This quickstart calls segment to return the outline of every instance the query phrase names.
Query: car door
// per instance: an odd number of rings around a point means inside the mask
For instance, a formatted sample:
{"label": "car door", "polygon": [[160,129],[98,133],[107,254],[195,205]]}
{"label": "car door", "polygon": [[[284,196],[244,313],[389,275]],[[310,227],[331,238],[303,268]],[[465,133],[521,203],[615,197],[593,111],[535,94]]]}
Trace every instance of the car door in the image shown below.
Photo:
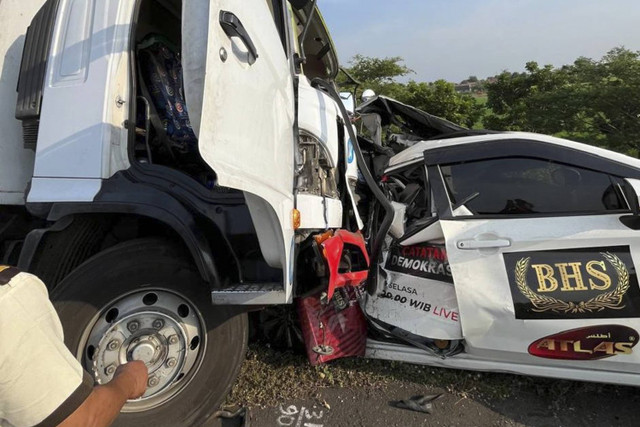
{"label": "car door", "polygon": [[450,341],[462,338],[455,292],[444,245],[444,236],[437,216],[433,216],[429,186],[426,180],[426,169],[418,158],[415,163],[393,170],[386,170],[384,189],[391,198],[396,213],[384,246],[382,260],[379,264],[376,279],[377,289],[367,296],[364,308],[369,317],[389,330],[402,335],[408,333],[419,339]]}
{"label": "car door", "polygon": [[526,365],[542,365],[638,373],[639,354],[634,351],[640,328],[640,293],[635,266],[640,264],[640,232],[626,227],[619,219],[630,214],[621,178],[638,175],[638,169],[573,149],[532,141],[519,140],[471,144],[453,150],[444,148],[425,155],[438,209],[454,280],[467,352],[477,357]]}
{"label": "car door", "polygon": [[[207,1],[195,0],[185,3],[183,14],[183,43],[187,100],[195,99],[193,113],[198,128],[199,144],[201,156],[215,170],[218,185],[244,191],[266,260],[271,266],[288,268],[293,243],[292,212],[294,205],[293,185],[294,169],[294,88],[292,70],[286,50],[287,30],[284,26],[289,20],[283,17],[287,9],[275,10],[283,3],[269,0],[219,0]],[[198,90],[202,90],[201,111],[198,107]],[[202,41],[204,36],[207,41],[205,50]],[[202,19],[202,14],[207,14],[208,20]],[[291,275],[287,273],[284,279],[288,281]]]}

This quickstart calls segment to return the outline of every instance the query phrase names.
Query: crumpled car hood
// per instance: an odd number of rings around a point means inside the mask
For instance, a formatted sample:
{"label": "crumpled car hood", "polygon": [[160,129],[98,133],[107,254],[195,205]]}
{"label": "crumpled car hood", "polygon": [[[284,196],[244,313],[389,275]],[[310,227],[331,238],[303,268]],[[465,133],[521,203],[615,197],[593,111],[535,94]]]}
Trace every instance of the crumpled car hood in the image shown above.
{"label": "crumpled car hood", "polygon": [[379,95],[373,98],[359,106],[356,111],[361,114],[370,114],[374,113],[380,115],[382,122],[382,126],[394,124],[398,126],[408,135],[416,139],[426,140],[449,134],[466,131],[467,129],[442,118],[430,114],[416,108],[410,106],[388,97]]}

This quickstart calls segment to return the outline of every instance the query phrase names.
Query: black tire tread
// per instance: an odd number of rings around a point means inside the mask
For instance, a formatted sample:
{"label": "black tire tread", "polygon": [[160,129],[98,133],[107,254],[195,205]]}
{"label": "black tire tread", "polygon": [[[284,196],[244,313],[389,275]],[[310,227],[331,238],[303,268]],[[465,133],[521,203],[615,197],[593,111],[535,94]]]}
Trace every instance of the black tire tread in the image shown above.
{"label": "black tire tread", "polygon": [[[157,277],[171,277],[173,281],[167,280],[163,287],[173,287],[186,295],[197,305],[209,326],[207,352],[204,362],[194,380],[177,396],[159,407],[142,413],[122,414],[113,425],[123,427],[147,425],[162,426],[200,426],[216,410],[228,393],[240,370],[247,349],[248,322],[246,314],[239,314],[226,307],[218,307],[208,304],[209,291],[189,257],[180,246],[160,238],[144,238],[121,243],[93,256],[64,278],[58,287],[52,291],[51,297],[65,327],[65,342],[75,356],[82,331],[91,313],[96,313],[118,294],[117,287],[126,288],[125,281],[136,283],[135,274],[149,277],[159,283],[163,280]],[[116,277],[113,287],[107,285],[108,279]],[[218,362],[212,366],[206,363],[209,357]],[[208,380],[200,379],[200,375],[210,374]],[[137,284],[140,290],[150,283]],[[74,325],[86,318],[85,322],[79,326]],[[202,394],[205,401],[198,401]]]}

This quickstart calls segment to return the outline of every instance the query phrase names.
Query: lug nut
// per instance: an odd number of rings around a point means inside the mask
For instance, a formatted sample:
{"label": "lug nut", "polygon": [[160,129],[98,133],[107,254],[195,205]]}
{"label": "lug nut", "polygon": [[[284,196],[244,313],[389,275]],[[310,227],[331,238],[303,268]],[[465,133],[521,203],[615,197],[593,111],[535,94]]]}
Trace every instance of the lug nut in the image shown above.
{"label": "lug nut", "polygon": [[117,340],[113,340],[109,342],[107,348],[112,351],[116,350],[120,346],[120,342]]}
{"label": "lug nut", "polygon": [[173,345],[178,343],[179,341],[179,339],[177,335],[173,335],[169,337],[169,344],[171,344]]}
{"label": "lug nut", "polygon": [[152,325],[153,327],[154,328],[159,330],[160,329],[164,326],[164,321],[161,319],[158,319],[154,320]]}
{"label": "lug nut", "polygon": [[177,362],[176,358],[169,358],[166,362],[166,366],[170,368],[172,368],[176,366]]}
{"label": "lug nut", "polygon": [[154,387],[158,385],[159,383],[158,377],[152,376],[148,379],[148,387]]}
{"label": "lug nut", "polygon": [[130,332],[134,332],[138,330],[140,326],[140,325],[138,321],[132,321],[127,324],[127,328]]}
{"label": "lug nut", "polygon": [[105,368],[105,373],[106,375],[110,375],[114,374],[117,368],[113,363]]}

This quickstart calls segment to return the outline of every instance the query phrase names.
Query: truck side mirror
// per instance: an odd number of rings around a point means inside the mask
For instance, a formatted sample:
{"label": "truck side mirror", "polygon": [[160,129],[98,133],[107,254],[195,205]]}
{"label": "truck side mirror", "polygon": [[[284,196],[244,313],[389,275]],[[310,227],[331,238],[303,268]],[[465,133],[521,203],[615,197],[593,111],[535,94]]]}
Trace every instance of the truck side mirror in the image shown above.
{"label": "truck side mirror", "polygon": [[349,92],[340,92],[340,97],[344,105],[346,110],[351,114],[354,114],[355,110],[355,100],[353,94]]}

